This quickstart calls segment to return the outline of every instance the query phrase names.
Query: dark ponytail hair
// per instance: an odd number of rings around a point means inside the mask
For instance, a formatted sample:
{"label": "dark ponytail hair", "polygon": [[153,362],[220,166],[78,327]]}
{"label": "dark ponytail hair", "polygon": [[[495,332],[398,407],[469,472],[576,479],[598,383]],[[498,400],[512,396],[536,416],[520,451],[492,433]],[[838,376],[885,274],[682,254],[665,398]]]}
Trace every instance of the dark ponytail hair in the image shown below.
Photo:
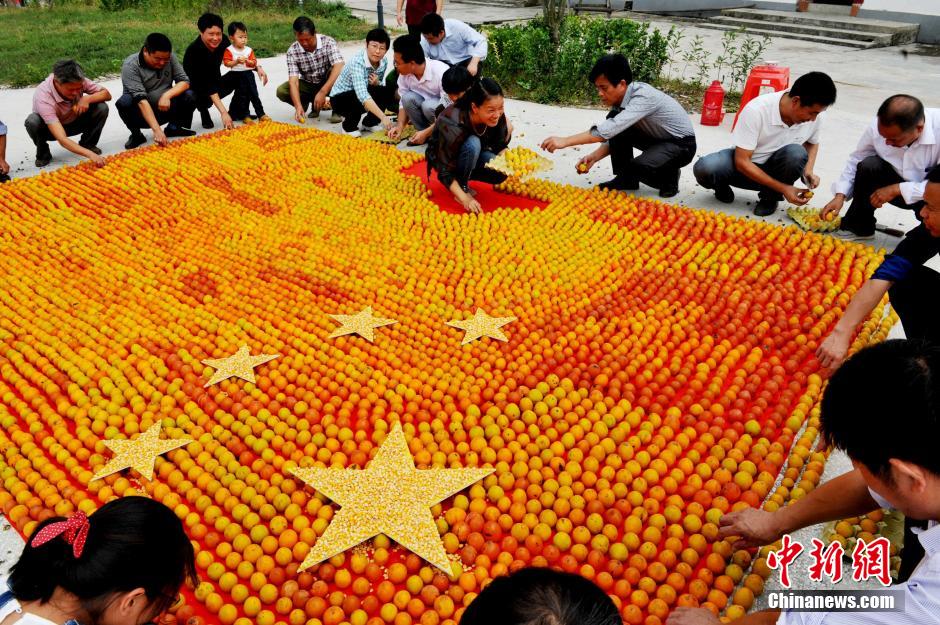
{"label": "dark ponytail hair", "polygon": [[[172,605],[181,586],[186,582],[197,583],[193,547],[175,513],[163,504],[144,497],[132,496],[114,500],[104,505],[89,517],[88,535],[81,556],[77,559],[73,554],[73,547],[61,535],[37,547],[32,546],[31,536],[18,562],[12,567],[8,583],[16,600],[47,602],[58,587],[77,597],[95,624],[115,594],[142,588],[158,614]],[[33,537],[46,526],[65,519],[58,517],[45,520],[36,527]]]}
{"label": "dark ponytail hair", "polygon": [[469,111],[472,103],[478,107],[491,98],[499,96],[503,96],[503,91],[499,84],[494,80],[485,76],[484,78],[474,81],[470,87],[461,98],[457,99],[456,106],[464,110]]}

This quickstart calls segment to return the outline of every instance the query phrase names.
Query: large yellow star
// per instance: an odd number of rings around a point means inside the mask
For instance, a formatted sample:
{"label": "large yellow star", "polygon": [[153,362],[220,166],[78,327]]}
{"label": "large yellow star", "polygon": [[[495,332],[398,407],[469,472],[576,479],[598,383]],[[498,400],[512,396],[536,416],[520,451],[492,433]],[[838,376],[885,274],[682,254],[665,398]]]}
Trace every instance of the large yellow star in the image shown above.
{"label": "large yellow star", "polygon": [[278,355],[263,354],[251,356],[248,347],[243,345],[231,356],[220,359],[207,359],[200,362],[216,369],[214,374],[204,387],[209,387],[231,377],[237,377],[251,383],[255,383],[254,368],[278,357]]}
{"label": "large yellow star", "polygon": [[326,468],[296,468],[290,472],[341,506],[326,531],[319,538],[301,565],[301,571],[382,533],[450,575],[451,567],[430,507],[492,473],[493,469],[416,469],[400,424],[396,423],[365,470]]}
{"label": "large yellow star", "polygon": [[516,317],[491,317],[481,309],[477,308],[475,315],[471,318],[466,320],[455,320],[446,322],[446,325],[464,330],[465,335],[461,344],[466,344],[484,336],[505,342],[509,341],[501,329],[506,324],[516,321]]}
{"label": "large yellow star", "polygon": [[370,305],[354,315],[345,315],[335,314],[329,315],[342,325],[329,335],[329,338],[334,338],[346,335],[357,334],[371,342],[374,342],[374,329],[380,327],[397,323],[397,320],[375,317]]}
{"label": "large yellow star", "polygon": [[116,455],[91,479],[96,480],[130,467],[135,470],[143,477],[148,480],[152,479],[156,457],[194,441],[190,439],[160,439],[161,423],[157,422],[133,440],[105,440],[101,442]]}

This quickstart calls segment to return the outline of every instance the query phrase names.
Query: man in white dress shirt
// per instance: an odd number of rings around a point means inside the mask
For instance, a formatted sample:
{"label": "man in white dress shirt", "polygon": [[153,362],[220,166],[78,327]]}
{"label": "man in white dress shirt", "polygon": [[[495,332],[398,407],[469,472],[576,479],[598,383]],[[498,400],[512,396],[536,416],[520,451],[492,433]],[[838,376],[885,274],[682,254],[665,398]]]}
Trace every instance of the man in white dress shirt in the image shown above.
{"label": "man in white dress shirt", "polygon": [[927,175],[940,161],[940,109],[925,109],[921,101],[912,96],[900,94],[890,97],[882,103],[875,118],[865,131],[856,149],[849,158],[841,177],[833,186],[834,197],[823,210],[823,216],[827,218],[837,215],[847,199],[852,198],[852,202],[835,236],[844,240],[868,240],[873,238],[876,224],[875,210],[887,203],[917,212],[922,208]]}
{"label": "man in white dress shirt", "polygon": [[780,200],[785,199],[792,204],[804,206],[812,195],[794,185],[801,180],[811,189],[819,185],[819,177],[813,172],[820,141],[821,114],[836,101],[836,87],[829,76],[821,72],[810,72],[798,78],[787,91],[764,94],[753,99],[742,110],[732,134],[733,147],[704,156],[695,163],[693,172],[699,184],[714,191],[716,199],[724,203],[734,202],[733,187],[758,191],[758,201],[753,211],[756,216],[769,216],[775,212]]}
{"label": "man in white dress shirt", "polygon": [[[750,614],[734,623],[738,625],[928,625],[940,623],[940,455],[935,446],[940,437],[940,394],[936,391],[940,374],[940,346],[920,341],[890,340],[862,350],[846,361],[831,378],[821,402],[821,430],[830,444],[845,451],[856,469],[821,485],[805,497],[773,512],[750,508],[724,515],[719,522],[719,539],[735,538],[734,550],[769,544],[798,529],[819,523],[856,516],[880,507],[896,508],[909,517],[927,521],[927,528],[915,534],[925,554],[907,581],[890,587],[903,596],[903,612],[807,612],[767,610]],[[720,621],[710,611],[698,608],[676,608],[666,625],[717,625]]]}

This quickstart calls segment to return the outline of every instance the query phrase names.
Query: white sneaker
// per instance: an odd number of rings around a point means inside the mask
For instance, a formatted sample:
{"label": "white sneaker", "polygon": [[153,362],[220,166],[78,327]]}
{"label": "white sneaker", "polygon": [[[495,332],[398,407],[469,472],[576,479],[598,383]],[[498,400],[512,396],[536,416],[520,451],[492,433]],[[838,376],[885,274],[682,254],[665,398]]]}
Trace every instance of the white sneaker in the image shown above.
{"label": "white sneaker", "polygon": [[344,131],[345,135],[349,137],[354,138],[358,138],[362,136],[362,132],[357,129],[353,131]]}
{"label": "white sneaker", "polygon": [[840,229],[830,234],[835,238],[847,242],[858,242],[874,240],[875,236],[874,233],[867,235],[860,235],[848,230]]}

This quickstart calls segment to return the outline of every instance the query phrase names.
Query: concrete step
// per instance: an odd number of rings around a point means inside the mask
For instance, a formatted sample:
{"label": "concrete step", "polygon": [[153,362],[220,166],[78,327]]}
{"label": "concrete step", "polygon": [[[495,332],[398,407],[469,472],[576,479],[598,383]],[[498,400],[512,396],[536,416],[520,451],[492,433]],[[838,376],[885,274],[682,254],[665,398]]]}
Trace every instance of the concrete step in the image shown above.
{"label": "concrete step", "polygon": [[[836,45],[858,49],[865,49],[871,47],[879,47],[886,44],[873,45],[872,43],[853,39],[842,39],[819,35],[796,33],[783,33],[769,25],[764,28],[747,28],[747,34],[759,37],[767,36],[772,37],[778,37],[785,36],[785,38],[812,42],[829,45]],[[693,22],[697,27],[701,28],[726,31],[739,29],[737,28],[707,20]]]}
{"label": "concrete step", "polygon": [[747,32],[772,29],[779,33],[815,35],[840,40],[853,40],[862,42],[866,44],[876,43],[880,45],[890,45],[892,35],[888,34],[849,29],[824,27],[798,22],[770,22],[734,17],[719,16],[708,21],[728,26],[732,29],[744,28]]}
{"label": "concrete step", "polygon": [[822,27],[892,34],[900,32],[911,32],[915,37],[920,25],[909,23],[822,14],[750,9],[727,9],[722,11],[723,16],[771,22],[778,22],[797,23]]}

